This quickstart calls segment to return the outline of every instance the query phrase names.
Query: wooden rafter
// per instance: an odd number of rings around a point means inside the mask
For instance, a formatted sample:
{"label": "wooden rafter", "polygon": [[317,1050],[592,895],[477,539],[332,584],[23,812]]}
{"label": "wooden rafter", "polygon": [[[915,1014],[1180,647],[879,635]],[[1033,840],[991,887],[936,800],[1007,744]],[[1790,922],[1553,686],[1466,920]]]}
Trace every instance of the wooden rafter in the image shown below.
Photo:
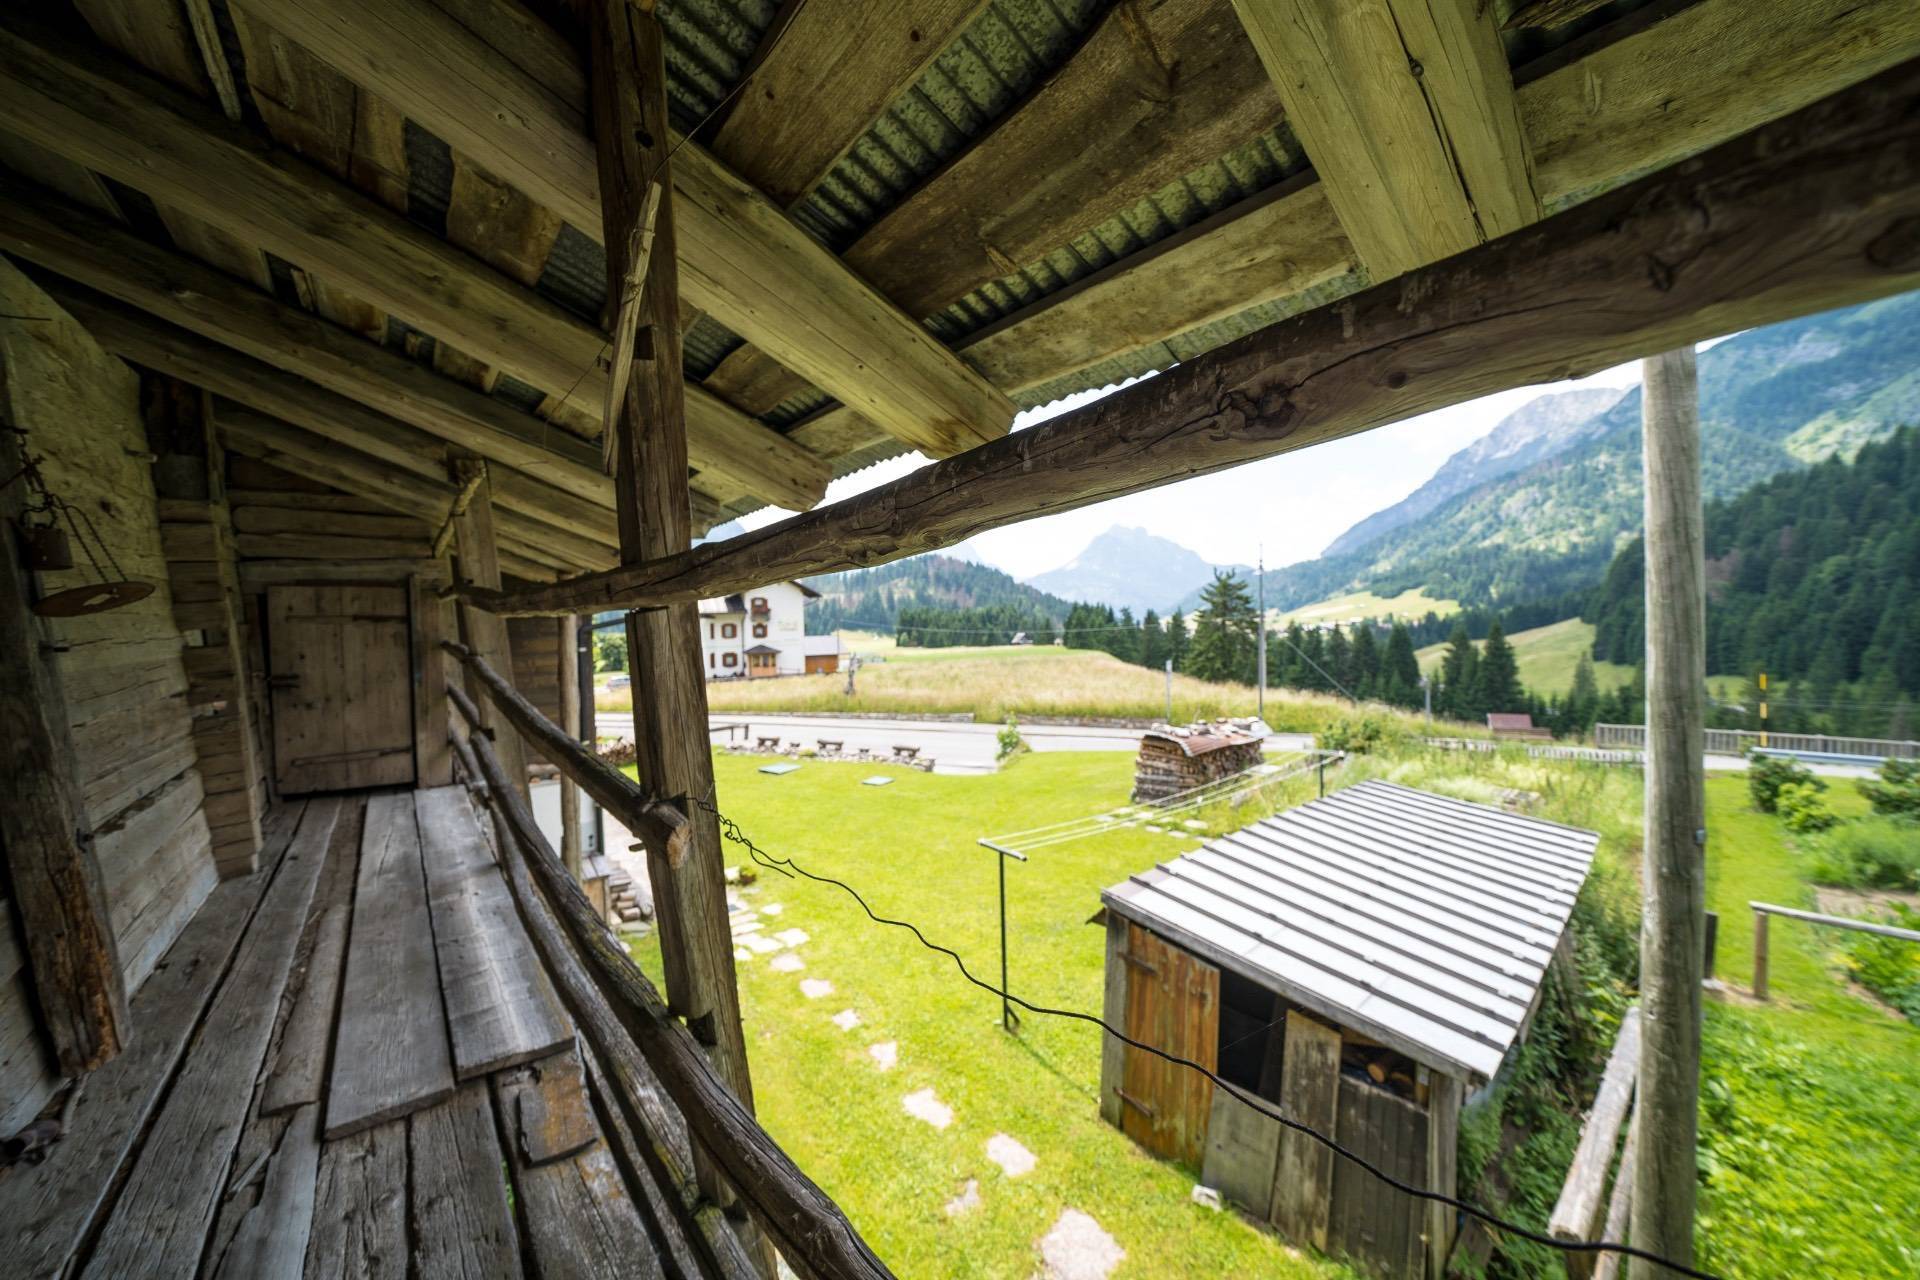
{"label": "wooden rafter", "polygon": [[[597,403],[605,372],[598,367],[606,336],[336,179],[292,157],[263,151],[258,142],[204,107],[45,31],[0,24],[0,52],[11,74],[0,78],[0,105],[28,140],[155,195],[291,260],[336,278],[379,305],[538,386],[579,393],[589,405]],[[695,465],[738,480],[748,493],[801,510],[817,501],[827,479],[824,462],[708,394],[697,392]]]}
{"label": "wooden rafter", "polygon": [[1286,108],[1288,122],[1307,150],[1333,207],[1375,280],[1383,280],[1525,226],[1541,215],[1514,90],[1491,5],[1482,0],[1234,0],[1235,7]]}
{"label": "wooden rafter", "polygon": [[779,580],[876,564],[945,546],[991,528],[1085,505],[1349,435],[1508,388],[1576,377],[1649,352],[1920,286],[1920,60],[1915,60],[1696,157],[1522,230],[1323,308],[1275,324],[1109,398],[853,498],[747,535],[561,585],[492,598],[488,604],[510,613],[590,612],[720,595]]}
{"label": "wooden rafter", "polygon": [[[797,372],[914,445],[941,456],[1003,434],[1014,415],[1012,403],[792,222],[780,208],[697,145],[688,142],[675,157],[672,178],[681,201],[682,288],[687,299]],[[310,49],[589,234],[601,231],[600,202],[583,67],[558,82],[538,83],[480,37],[425,0],[245,0],[244,7],[269,18]],[[473,110],[476,95],[493,109]]]}

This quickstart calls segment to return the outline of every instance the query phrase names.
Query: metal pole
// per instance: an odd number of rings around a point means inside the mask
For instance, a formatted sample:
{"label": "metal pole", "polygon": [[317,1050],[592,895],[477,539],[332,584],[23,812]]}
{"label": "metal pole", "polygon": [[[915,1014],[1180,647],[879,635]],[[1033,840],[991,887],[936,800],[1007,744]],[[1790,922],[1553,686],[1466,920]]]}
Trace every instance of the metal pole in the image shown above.
{"label": "metal pole", "polygon": [[1423,691],[1426,728],[1430,734],[1432,727],[1432,682],[1430,676],[1422,675],[1421,680],[1421,686]]}
{"label": "metal pole", "polygon": [[1010,858],[1024,862],[1028,860],[1025,855],[982,838],[977,842],[997,854],[1000,939],[1002,1022],[1003,1029],[1010,1034],[1017,1029],[1019,1018],[1012,1008],[1009,998],[1008,936],[1006,898],[1006,862]]}
{"label": "metal pole", "polygon": [[1173,707],[1171,689],[1171,679],[1173,672],[1173,660],[1169,657],[1165,662],[1165,687],[1166,709],[1166,722],[1171,726],[1173,720],[1172,711]]}
{"label": "metal pole", "polygon": [[1264,555],[1262,547],[1259,555],[1257,571],[1258,613],[1257,691],[1257,715],[1264,722],[1264,695],[1267,685],[1267,641],[1266,637],[1267,615],[1264,600]]}
{"label": "metal pole", "polygon": [[1325,798],[1326,791],[1325,786],[1325,774],[1326,762],[1323,757],[1318,763],[1318,792],[1319,798]]}

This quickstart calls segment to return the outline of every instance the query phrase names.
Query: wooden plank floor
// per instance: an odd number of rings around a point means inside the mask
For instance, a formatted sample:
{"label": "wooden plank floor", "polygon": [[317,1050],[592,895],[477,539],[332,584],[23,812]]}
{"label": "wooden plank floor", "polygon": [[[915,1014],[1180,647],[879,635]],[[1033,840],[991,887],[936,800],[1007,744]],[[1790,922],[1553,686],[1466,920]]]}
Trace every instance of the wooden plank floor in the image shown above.
{"label": "wooden plank floor", "polygon": [[[362,1111],[350,1131],[332,1138],[334,1100],[361,931],[382,955],[401,934],[427,939],[426,973],[435,974],[435,925],[411,793],[310,799],[275,809],[260,873],[221,885],[133,1003],[141,1031],[128,1055],[93,1076],[73,1112],[73,1130],[44,1163],[0,1177],[0,1250],[8,1277],[406,1277],[703,1276],[714,1264],[658,1213],[665,1202],[649,1174],[605,1142],[563,1012],[560,1032],[534,1030],[561,1051],[452,1084],[449,1028],[436,1005],[432,1032],[412,1042],[431,1058],[436,1036],[447,1087],[385,1118]],[[485,981],[522,1004],[528,977],[489,959]],[[470,1009],[483,1026],[538,1027],[522,1006],[495,1018],[477,1003]],[[486,844],[457,851],[470,875],[499,877]],[[383,985],[407,1008],[413,998],[393,971],[358,993],[364,1003]],[[435,820],[472,817],[433,798]],[[414,893],[401,872],[411,847]],[[387,1018],[366,1002],[360,1016]]]}

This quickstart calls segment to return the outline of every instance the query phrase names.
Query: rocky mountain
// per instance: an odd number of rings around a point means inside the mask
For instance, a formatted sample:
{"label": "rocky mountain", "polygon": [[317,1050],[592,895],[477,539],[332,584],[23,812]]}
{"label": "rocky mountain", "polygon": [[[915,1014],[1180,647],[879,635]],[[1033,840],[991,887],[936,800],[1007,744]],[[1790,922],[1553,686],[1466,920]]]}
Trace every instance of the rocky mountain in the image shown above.
{"label": "rocky mountain", "polygon": [[940,554],[925,554],[871,568],[805,579],[806,584],[822,594],[808,605],[807,620],[810,632],[821,633],[843,626],[887,629],[894,625],[902,608],[931,606],[972,609],[1006,604],[1041,611],[1058,621],[1072,609],[1072,603],[1020,582],[997,568]]}
{"label": "rocky mountain", "polygon": [[1063,566],[1023,580],[1030,586],[1069,600],[1131,608],[1137,615],[1149,608],[1163,613],[1194,593],[1212,577],[1216,567],[1229,569],[1245,576],[1251,571],[1245,566],[1216,566],[1177,542],[1136,527],[1113,526],[1092,540],[1080,554]]}
{"label": "rocky mountain", "polygon": [[[1349,545],[1350,550],[1268,573],[1268,603],[1288,608],[1363,587],[1388,596],[1412,586],[1471,604],[1510,602],[1588,589],[1597,583],[1617,550],[1641,530],[1640,394],[1635,388],[1587,421],[1558,427],[1572,442],[1542,459],[1441,499],[1418,518]],[[1739,334],[1700,353],[1703,483],[1707,498],[1730,496],[1769,476],[1833,456],[1846,457],[1905,423],[1920,423],[1920,294],[1910,294]]]}
{"label": "rocky mountain", "polygon": [[1423,486],[1405,499],[1358,522],[1329,544],[1322,556],[1335,556],[1356,550],[1422,518],[1451,499],[1498,478],[1527,468],[1563,452],[1584,438],[1597,417],[1627,393],[1617,388],[1590,388],[1547,394],[1530,401],[1500,421],[1492,431],[1450,457]]}

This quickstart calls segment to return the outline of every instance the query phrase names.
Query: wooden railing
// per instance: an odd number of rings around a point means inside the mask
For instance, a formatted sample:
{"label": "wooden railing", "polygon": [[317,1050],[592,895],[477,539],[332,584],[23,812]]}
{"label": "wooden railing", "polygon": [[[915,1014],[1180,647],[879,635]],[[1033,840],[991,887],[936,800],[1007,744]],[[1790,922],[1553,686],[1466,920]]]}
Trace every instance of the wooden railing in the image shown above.
{"label": "wooden railing", "polygon": [[[1705,749],[1709,754],[1743,755],[1755,747],[1772,750],[1880,758],[1920,759],[1920,741],[1773,732],[1763,733],[1745,730],[1709,729],[1705,731]],[[1594,726],[1594,740],[1597,746],[1642,749],[1645,743],[1645,726],[1600,723]]]}
{"label": "wooden railing", "polygon": [[1828,915],[1759,902],[1749,902],[1755,914],[1753,982],[1751,991],[1757,1000],[1769,999],[1769,933],[1768,924],[1770,916],[1779,916],[1817,925],[1873,934],[1920,943],[1920,931],[1852,918]]}
{"label": "wooden railing", "polygon": [[[834,1202],[795,1165],[728,1088],[692,1035],[669,1011],[537,827],[528,806],[510,785],[473,700],[451,683],[448,696],[471,729],[467,743],[498,833],[503,870],[535,945],[592,1050],[607,1064],[616,1106],[663,1182],[675,1190],[717,1275],[733,1279],[747,1263],[712,1204],[702,1206],[690,1172],[667,1163],[657,1098],[650,1107],[648,1080],[654,1076],[683,1117],[691,1137],[720,1169],[750,1215],[794,1269],[804,1276],[873,1280],[891,1275]],[[483,660],[461,645],[446,643],[445,648],[474,673],[492,705],[536,749],[668,860],[684,860],[689,830],[683,813],[605,763],[549,721]]]}
{"label": "wooden railing", "polygon": [[[1557,1240],[1624,1242],[1628,1230],[1637,1124],[1637,1107],[1632,1106],[1639,1057],[1640,1027],[1638,1006],[1629,1007],[1623,1019],[1590,1111],[1585,1122],[1567,1178],[1549,1221],[1549,1231]],[[1566,1253],[1567,1274],[1574,1280],[1611,1280],[1620,1267],[1620,1254]],[[1623,1123],[1628,1132],[1609,1195],[1608,1180]]]}

